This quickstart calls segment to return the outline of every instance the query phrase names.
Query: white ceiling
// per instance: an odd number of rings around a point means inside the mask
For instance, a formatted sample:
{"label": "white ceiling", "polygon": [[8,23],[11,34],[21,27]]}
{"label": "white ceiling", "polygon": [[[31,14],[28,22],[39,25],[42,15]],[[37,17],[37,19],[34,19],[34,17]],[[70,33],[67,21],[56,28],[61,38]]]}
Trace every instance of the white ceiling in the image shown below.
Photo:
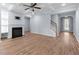
{"label": "white ceiling", "polygon": [[[50,11],[53,10],[51,11],[64,8],[75,6],[73,7],[78,7],[79,5],[79,3],[66,3],[66,5],[65,6],[61,6],[62,3],[37,3],[37,6],[41,7],[41,10],[36,10],[35,8],[35,11],[39,11],[46,10]],[[5,3],[7,4],[3,4],[2,7],[8,8],[10,10],[22,13],[24,13],[32,10],[25,11],[24,9],[29,7],[23,6],[25,4],[26,5],[30,5],[30,3]]]}
{"label": "white ceiling", "polygon": [[62,3],[46,3],[44,4],[39,4],[41,7],[50,8],[53,10],[57,9],[64,8],[72,6],[78,6],[79,4],[75,3],[74,4],[72,3],[67,3],[66,6],[61,6]]}

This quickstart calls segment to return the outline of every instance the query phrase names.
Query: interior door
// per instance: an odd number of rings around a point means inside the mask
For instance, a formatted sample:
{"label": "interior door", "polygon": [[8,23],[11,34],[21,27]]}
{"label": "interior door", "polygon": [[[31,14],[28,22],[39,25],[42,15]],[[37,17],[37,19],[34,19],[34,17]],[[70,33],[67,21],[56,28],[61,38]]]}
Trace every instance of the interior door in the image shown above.
{"label": "interior door", "polygon": [[66,17],[61,17],[61,23],[60,27],[61,25],[60,29],[61,31],[68,32],[73,32],[73,18],[70,16]]}

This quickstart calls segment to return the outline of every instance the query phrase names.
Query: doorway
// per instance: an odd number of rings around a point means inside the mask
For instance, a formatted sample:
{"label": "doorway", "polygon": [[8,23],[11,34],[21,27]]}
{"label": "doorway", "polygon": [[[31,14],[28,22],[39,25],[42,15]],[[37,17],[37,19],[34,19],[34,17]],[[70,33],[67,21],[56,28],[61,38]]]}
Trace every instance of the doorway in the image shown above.
{"label": "doorway", "polygon": [[30,17],[25,17],[25,32],[30,32]]}
{"label": "doorway", "polygon": [[60,31],[63,32],[73,32],[73,17],[71,16],[67,16],[65,17],[61,17],[61,22],[59,23],[61,23],[60,27]]}

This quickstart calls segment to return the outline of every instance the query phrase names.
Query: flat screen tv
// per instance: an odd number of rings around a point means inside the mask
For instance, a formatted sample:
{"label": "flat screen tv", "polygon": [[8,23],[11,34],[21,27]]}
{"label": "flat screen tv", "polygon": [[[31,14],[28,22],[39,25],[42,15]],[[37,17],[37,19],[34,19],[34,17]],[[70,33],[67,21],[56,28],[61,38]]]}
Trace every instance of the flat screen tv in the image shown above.
{"label": "flat screen tv", "polygon": [[15,16],[15,19],[20,20],[20,17],[19,16]]}

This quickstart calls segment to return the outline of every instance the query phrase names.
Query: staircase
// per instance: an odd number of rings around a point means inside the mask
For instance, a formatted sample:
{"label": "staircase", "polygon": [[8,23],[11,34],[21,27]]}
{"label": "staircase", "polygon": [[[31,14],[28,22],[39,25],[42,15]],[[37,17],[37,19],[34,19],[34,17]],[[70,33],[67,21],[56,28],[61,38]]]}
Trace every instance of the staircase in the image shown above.
{"label": "staircase", "polygon": [[56,38],[57,34],[57,24],[53,21],[51,19],[51,31],[54,35]]}

